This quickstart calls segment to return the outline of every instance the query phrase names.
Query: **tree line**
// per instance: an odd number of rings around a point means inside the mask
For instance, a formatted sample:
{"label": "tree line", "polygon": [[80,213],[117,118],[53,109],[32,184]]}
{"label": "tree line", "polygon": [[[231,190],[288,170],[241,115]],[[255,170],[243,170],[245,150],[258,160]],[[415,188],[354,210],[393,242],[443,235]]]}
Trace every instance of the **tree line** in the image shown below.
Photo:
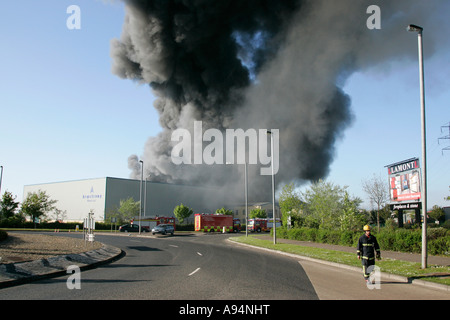
{"label": "tree line", "polygon": [[[288,184],[283,187],[279,197],[279,203],[282,215],[282,221],[284,226],[289,225],[292,227],[307,227],[316,229],[343,230],[361,230],[365,224],[377,225],[379,231],[380,224],[392,224],[396,214],[389,209],[389,192],[387,184],[379,177],[375,177],[362,181],[363,189],[369,197],[370,201],[377,209],[369,211],[361,208],[362,199],[350,195],[346,187],[342,187],[331,182],[323,180],[319,180],[311,184],[311,186],[304,191],[298,191],[293,183]],[[431,218],[433,222],[442,219],[445,213],[443,209],[435,205],[428,213],[428,217]]]}

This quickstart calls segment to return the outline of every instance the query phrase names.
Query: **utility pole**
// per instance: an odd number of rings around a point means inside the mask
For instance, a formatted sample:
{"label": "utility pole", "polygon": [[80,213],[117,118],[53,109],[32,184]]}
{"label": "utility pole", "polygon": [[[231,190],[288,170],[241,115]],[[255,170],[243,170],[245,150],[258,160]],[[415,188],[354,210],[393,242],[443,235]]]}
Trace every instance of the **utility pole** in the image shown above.
{"label": "utility pole", "polygon": [[[450,140],[450,121],[449,124],[445,126],[442,126],[441,129],[441,133],[443,128],[448,128],[449,134],[443,137],[439,138],[438,139],[438,144],[439,142],[439,141],[443,139]],[[448,147],[446,147],[442,149],[442,153],[444,153],[444,151],[450,151],[450,146]]]}

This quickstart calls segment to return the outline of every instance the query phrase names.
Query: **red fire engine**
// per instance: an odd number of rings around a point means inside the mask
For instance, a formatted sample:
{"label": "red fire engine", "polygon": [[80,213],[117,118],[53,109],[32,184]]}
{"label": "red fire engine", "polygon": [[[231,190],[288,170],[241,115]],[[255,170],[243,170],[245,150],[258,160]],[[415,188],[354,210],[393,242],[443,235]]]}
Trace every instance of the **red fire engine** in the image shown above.
{"label": "red fire engine", "polygon": [[232,215],[212,214],[195,214],[195,231],[212,232],[223,232],[225,228],[225,232],[240,232],[240,219],[233,219]]}
{"label": "red fire engine", "polygon": [[[155,216],[157,217],[143,217],[141,220],[141,226],[143,227],[147,227],[151,230],[154,227],[161,224],[169,224],[173,225],[175,231],[176,227],[175,217],[161,217]],[[139,223],[139,219],[134,219],[134,222],[131,222],[137,224]]]}
{"label": "red fire engine", "polygon": [[[249,231],[254,232],[266,232],[270,231],[273,227],[273,219],[267,219],[258,218],[254,219],[250,219],[248,220],[248,224],[247,226]],[[276,227],[280,227],[282,225],[281,224],[278,218],[276,222]]]}

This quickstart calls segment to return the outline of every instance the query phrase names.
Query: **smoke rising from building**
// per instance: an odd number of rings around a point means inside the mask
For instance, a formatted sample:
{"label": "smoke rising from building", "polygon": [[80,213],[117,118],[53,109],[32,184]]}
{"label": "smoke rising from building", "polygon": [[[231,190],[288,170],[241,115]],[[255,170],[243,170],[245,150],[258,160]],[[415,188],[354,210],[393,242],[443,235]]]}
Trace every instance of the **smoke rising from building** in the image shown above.
{"label": "smoke rising from building", "polygon": [[[125,20],[121,37],[111,42],[112,70],[117,76],[149,85],[157,98],[153,105],[158,111],[162,133],[148,139],[141,157],[145,162],[144,175],[154,181],[224,186],[231,191],[242,184],[243,168],[238,166],[214,165],[174,165],[171,160],[171,133],[178,128],[192,129],[194,121],[202,121],[204,129],[215,128],[222,130],[229,128],[280,129],[280,161],[277,183],[302,182],[327,177],[335,152],[335,145],[354,120],[351,108],[365,106],[351,106],[351,98],[342,89],[346,80],[353,72],[378,65],[402,57],[415,58],[417,54],[416,44],[406,33],[405,27],[411,23],[423,24],[430,29],[434,28],[435,12],[446,0],[429,2],[417,0],[400,1],[320,0],[243,0],[127,0]],[[250,181],[261,187],[248,190],[259,200],[270,199],[270,177],[259,177],[259,168],[250,168]],[[369,30],[365,24],[369,16],[365,10],[373,3],[381,8],[381,30]],[[140,165],[138,156],[133,155],[128,159],[132,178],[140,178]],[[427,55],[431,54],[436,41],[431,30],[427,39]]]}

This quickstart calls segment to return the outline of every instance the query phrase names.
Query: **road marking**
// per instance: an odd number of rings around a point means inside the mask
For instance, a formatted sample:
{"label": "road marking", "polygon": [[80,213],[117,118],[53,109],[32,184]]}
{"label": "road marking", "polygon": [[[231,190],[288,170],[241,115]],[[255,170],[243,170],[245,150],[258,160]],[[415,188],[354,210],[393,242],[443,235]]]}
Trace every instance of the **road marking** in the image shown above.
{"label": "road marking", "polygon": [[201,256],[203,255],[199,252],[196,253],[200,256]]}
{"label": "road marking", "polygon": [[168,245],[172,247],[178,248],[178,246],[176,245]]}
{"label": "road marking", "polygon": [[200,270],[200,268],[197,268],[197,269],[193,271],[193,272],[188,275],[189,276],[191,276]]}

